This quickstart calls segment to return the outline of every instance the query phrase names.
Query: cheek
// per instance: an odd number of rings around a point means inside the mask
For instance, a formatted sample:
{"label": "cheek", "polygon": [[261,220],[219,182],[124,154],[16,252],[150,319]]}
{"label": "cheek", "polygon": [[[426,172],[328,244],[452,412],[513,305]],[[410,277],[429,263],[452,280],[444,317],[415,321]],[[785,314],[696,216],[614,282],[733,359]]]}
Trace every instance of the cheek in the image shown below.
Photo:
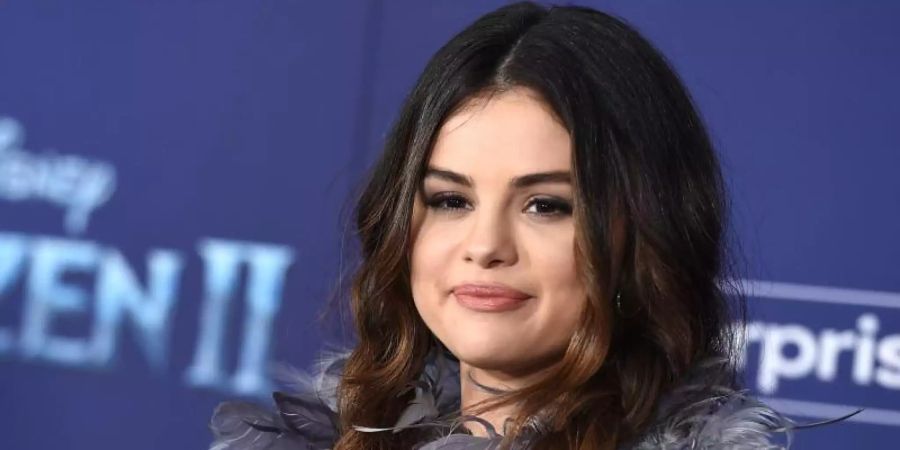
{"label": "cheek", "polygon": [[450,258],[452,245],[449,234],[425,222],[420,225],[415,231],[410,251],[410,268],[413,281],[426,282],[437,282],[446,268]]}
{"label": "cheek", "polygon": [[578,278],[575,252],[574,231],[567,227],[554,232],[546,232],[533,236],[530,247],[529,258],[533,269],[532,273],[537,277],[542,289],[546,289],[549,294],[582,286]]}
{"label": "cheek", "polygon": [[436,310],[440,305],[443,299],[442,292],[448,288],[446,271],[452,256],[452,245],[446,230],[441,230],[426,221],[423,223],[419,223],[415,231],[410,251],[410,281],[413,298],[417,309],[427,324],[433,325],[431,318],[437,314]]}
{"label": "cheek", "polygon": [[544,302],[540,309],[545,331],[562,341],[566,341],[570,332],[576,328],[587,300],[587,291],[579,276],[575,255],[574,232],[567,228],[554,233],[542,233],[540,240],[533,241],[531,255],[532,273],[539,285]]}

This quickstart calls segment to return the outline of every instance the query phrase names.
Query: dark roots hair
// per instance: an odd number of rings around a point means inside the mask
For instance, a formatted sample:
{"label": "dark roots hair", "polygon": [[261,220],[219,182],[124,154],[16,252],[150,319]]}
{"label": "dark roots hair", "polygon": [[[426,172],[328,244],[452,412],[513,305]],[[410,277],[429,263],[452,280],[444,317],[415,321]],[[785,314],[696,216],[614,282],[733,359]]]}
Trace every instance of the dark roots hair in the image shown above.
{"label": "dark roots hair", "polygon": [[[403,106],[357,205],[356,228],[363,260],[352,282],[350,305],[358,341],[345,366],[338,396],[342,431],[336,450],[409,449],[416,441],[415,430],[398,433],[361,433],[350,425],[385,426],[393,423],[410,398],[399,393],[422,371],[427,353],[438,343],[419,316],[411,297],[409,258],[412,209],[437,132],[446,119],[468,100],[520,87],[534,90],[554,112],[572,137],[577,259],[590,298],[560,365],[544,381],[499,397],[484,408],[516,402],[520,412],[504,442],[509,442],[530,417],[541,411],[554,421],[534,448],[607,449],[639,435],[648,425],[660,397],[697,362],[708,357],[730,357],[734,347],[729,298],[723,289],[726,195],[718,161],[705,128],[684,85],[658,50],[623,20],[586,7],[544,7],[526,2],[507,6],[485,15],[454,37],[433,56]],[[610,306],[616,293],[621,294],[621,312]]]}

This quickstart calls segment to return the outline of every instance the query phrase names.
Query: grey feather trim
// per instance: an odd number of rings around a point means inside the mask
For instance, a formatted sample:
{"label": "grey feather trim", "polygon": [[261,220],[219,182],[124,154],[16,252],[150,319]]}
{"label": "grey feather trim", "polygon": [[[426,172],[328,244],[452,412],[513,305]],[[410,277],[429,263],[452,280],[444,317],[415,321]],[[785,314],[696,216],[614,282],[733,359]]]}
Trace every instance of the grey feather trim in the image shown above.
{"label": "grey feather trim", "polygon": [[[798,424],[729,383],[723,375],[728,372],[728,361],[721,359],[711,359],[698,364],[685,379],[664,395],[657,407],[653,423],[635,442],[624,444],[618,450],[756,450],[789,448],[794,430],[842,420],[860,411],[832,420],[809,424]],[[273,413],[247,402],[224,402],[215,410],[210,426],[216,438],[209,450],[324,450],[332,448],[339,437],[336,392],[348,351],[333,351],[322,354],[311,373],[284,369],[281,375],[293,384],[293,393],[273,393],[276,408]],[[399,432],[409,429],[430,430],[430,436],[414,447],[418,450],[495,450],[502,439],[490,423],[477,417],[460,416],[459,368],[448,363],[440,350],[430,354],[420,379],[408,385],[416,394],[392,427],[353,427],[360,432]],[[531,420],[513,449],[527,449],[532,441],[547,429],[539,419]],[[461,425],[472,421],[480,423],[487,431],[487,437],[469,435]],[[780,432],[787,442],[783,446],[773,440]]]}
{"label": "grey feather trim", "polygon": [[209,450],[327,450],[333,447],[338,437],[338,419],[336,404],[336,392],[343,365],[349,353],[345,351],[335,352],[324,352],[315,364],[312,374],[288,368],[280,368],[278,376],[288,382],[295,392],[291,393],[279,392],[272,393],[276,410],[271,412],[257,405],[245,402],[226,402],[219,405],[214,412],[210,424],[214,439]]}
{"label": "grey feather trim", "polygon": [[[839,421],[859,413],[860,409],[842,417],[816,423],[799,424],[751,396],[746,390],[739,390],[726,381],[724,375],[729,372],[728,360],[717,358],[700,362],[685,381],[665,396],[658,409],[656,423],[644,434],[639,442],[626,447],[631,450],[733,450],[790,449],[794,430]],[[784,445],[777,443],[774,438],[780,433],[785,441]]]}

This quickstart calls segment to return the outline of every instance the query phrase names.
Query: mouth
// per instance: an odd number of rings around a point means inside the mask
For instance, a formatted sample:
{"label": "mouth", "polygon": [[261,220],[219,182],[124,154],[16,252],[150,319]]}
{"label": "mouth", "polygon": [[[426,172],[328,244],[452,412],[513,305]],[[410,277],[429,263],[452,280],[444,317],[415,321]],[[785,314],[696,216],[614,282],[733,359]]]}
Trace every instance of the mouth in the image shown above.
{"label": "mouth", "polygon": [[525,304],[532,296],[523,292],[501,284],[464,284],[455,287],[452,292],[460,305],[468,309],[481,312],[502,312],[517,309]]}

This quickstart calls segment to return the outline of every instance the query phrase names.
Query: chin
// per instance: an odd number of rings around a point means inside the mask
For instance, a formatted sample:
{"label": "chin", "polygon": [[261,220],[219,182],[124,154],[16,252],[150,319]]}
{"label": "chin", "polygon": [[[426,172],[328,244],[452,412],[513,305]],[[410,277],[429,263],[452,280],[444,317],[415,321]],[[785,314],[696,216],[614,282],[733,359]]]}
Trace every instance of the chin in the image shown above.
{"label": "chin", "polygon": [[521,342],[510,342],[505,339],[481,338],[483,339],[474,339],[450,340],[453,342],[445,342],[445,345],[457,359],[469,365],[485,370],[493,370],[504,371],[528,365],[531,355],[521,353]]}

